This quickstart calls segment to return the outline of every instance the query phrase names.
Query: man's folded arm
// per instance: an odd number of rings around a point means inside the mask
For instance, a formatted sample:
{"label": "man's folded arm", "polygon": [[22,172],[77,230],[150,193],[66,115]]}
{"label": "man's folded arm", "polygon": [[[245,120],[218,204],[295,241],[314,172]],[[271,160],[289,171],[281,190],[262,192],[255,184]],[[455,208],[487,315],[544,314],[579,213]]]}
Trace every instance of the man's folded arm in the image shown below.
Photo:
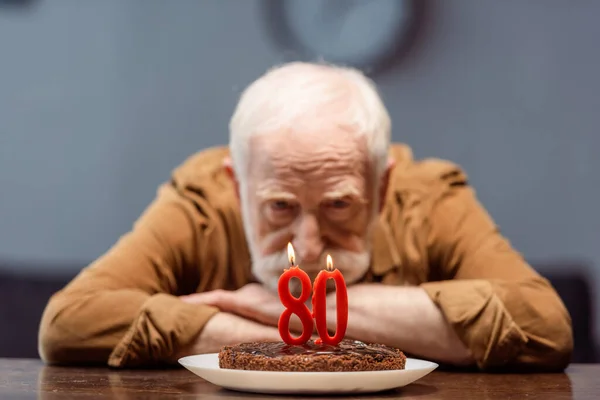
{"label": "man's folded arm", "polygon": [[133,229],[122,237],[108,252],[82,271],[62,290],[50,298],[42,317],[39,333],[39,351],[42,359],[51,364],[101,363],[116,367],[159,364],[168,361],[179,347],[185,346],[195,339],[208,319],[218,311],[213,307],[184,303],[176,296],[193,292],[198,285],[200,272],[195,262],[208,245],[198,245],[211,229],[209,222],[195,209],[195,205],[181,196],[173,186],[164,184],[155,200],[135,223]]}
{"label": "man's folded arm", "polygon": [[554,370],[564,369],[570,361],[573,345],[571,319],[559,296],[548,282],[529,266],[523,258],[499,232],[492,219],[480,204],[461,171],[457,169],[443,175],[445,192],[433,209],[430,222],[429,249],[432,268],[437,268],[443,280],[426,283],[422,286],[469,349],[481,369],[516,368]]}

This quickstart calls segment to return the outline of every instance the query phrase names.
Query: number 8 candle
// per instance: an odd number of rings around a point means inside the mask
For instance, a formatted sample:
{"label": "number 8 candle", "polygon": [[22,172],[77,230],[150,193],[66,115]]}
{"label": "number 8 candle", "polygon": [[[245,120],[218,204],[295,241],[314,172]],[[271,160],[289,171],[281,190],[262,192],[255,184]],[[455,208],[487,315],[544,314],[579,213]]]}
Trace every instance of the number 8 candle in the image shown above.
{"label": "number 8 candle", "polygon": [[[331,256],[327,254],[327,269],[320,271],[314,283],[314,292],[312,300],[313,308],[313,312],[316,322],[317,332],[321,338],[316,341],[324,344],[337,345],[344,338],[347,326],[348,314],[348,300],[346,284],[342,274],[337,268],[333,270],[333,262]],[[326,287],[328,279],[333,279],[336,287],[336,298],[337,320],[336,332],[333,337],[329,336],[327,328],[326,312]]]}
{"label": "number 8 candle", "polygon": [[[283,272],[278,282],[278,292],[281,302],[285,308],[278,321],[278,329],[281,337],[284,342],[290,345],[300,345],[306,343],[312,335],[314,326],[311,313],[305,303],[309,299],[311,290],[311,284],[309,276],[297,266],[295,264],[295,256],[291,243],[288,244],[288,256],[291,267]],[[290,318],[294,314],[298,315],[302,323],[303,328],[302,335],[296,338],[292,337],[289,331]],[[289,290],[289,281],[295,277],[300,280],[302,290],[301,295],[297,298],[292,295]]]}

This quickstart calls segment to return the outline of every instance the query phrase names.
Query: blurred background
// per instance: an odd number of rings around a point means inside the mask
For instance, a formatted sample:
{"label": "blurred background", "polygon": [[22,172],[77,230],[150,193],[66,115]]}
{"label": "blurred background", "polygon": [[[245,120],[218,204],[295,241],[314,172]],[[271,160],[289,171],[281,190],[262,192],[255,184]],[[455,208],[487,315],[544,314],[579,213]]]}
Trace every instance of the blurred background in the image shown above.
{"label": "blurred background", "polygon": [[600,97],[599,2],[591,0],[484,0],[392,1],[144,0],[62,1],[38,0],[0,0],[0,328],[0,357],[37,357],[36,338],[39,319],[47,298],[124,234],[154,196],[157,187],[183,159],[204,147],[227,144],[227,123],[241,90],[271,66],[288,60],[327,60],[360,66],[376,81],[393,118],[393,139],[411,145],[417,158],[443,157],[463,166],[482,201],[505,234],[539,272],[551,280],[567,304],[576,325],[576,361],[593,361],[600,336],[600,156]]}

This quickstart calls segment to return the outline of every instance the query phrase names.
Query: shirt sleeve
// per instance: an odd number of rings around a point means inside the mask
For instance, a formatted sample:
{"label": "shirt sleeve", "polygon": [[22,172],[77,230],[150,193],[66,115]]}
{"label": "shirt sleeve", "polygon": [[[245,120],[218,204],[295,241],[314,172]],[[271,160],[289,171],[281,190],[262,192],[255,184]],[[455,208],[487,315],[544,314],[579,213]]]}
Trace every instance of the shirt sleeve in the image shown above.
{"label": "shirt sleeve", "polygon": [[573,346],[571,319],[563,303],[548,281],[539,275],[510,244],[478,201],[472,188],[468,186],[465,175],[457,168],[453,168],[442,175],[439,197],[430,214],[428,243],[431,268],[437,269],[442,281],[424,283],[422,286],[471,352],[478,366],[482,369],[533,367],[537,369],[562,370],[569,364]]}
{"label": "shirt sleeve", "polygon": [[75,279],[50,299],[42,316],[39,333],[39,350],[41,358],[49,364],[98,363],[118,367],[159,364],[166,362],[181,347],[191,343],[201,331],[205,323],[217,312],[216,308],[185,303],[176,296],[195,291],[199,281],[200,269],[195,262],[205,259],[208,237],[212,227],[209,220],[201,213],[171,185],[163,185],[155,200],[135,223],[133,228],[99,259],[81,271]]}

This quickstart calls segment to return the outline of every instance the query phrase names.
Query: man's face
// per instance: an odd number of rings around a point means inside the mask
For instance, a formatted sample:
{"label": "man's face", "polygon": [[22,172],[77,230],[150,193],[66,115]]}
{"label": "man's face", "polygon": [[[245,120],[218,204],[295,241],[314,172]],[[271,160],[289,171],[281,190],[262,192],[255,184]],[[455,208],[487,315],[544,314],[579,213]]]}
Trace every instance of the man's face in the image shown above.
{"label": "man's face", "polygon": [[372,178],[373,172],[365,142],[342,128],[324,132],[280,133],[255,136],[250,143],[250,166],[246,176],[247,181],[246,192],[241,198],[247,237],[253,261],[253,274],[271,289],[276,290],[279,277],[288,265],[287,243],[292,242],[296,255],[296,263],[313,279],[325,266],[325,258],[328,253],[332,256],[335,267],[341,270],[348,282],[356,281],[365,274],[370,262],[369,232],[378,210],[374,206],[376,185]]}

